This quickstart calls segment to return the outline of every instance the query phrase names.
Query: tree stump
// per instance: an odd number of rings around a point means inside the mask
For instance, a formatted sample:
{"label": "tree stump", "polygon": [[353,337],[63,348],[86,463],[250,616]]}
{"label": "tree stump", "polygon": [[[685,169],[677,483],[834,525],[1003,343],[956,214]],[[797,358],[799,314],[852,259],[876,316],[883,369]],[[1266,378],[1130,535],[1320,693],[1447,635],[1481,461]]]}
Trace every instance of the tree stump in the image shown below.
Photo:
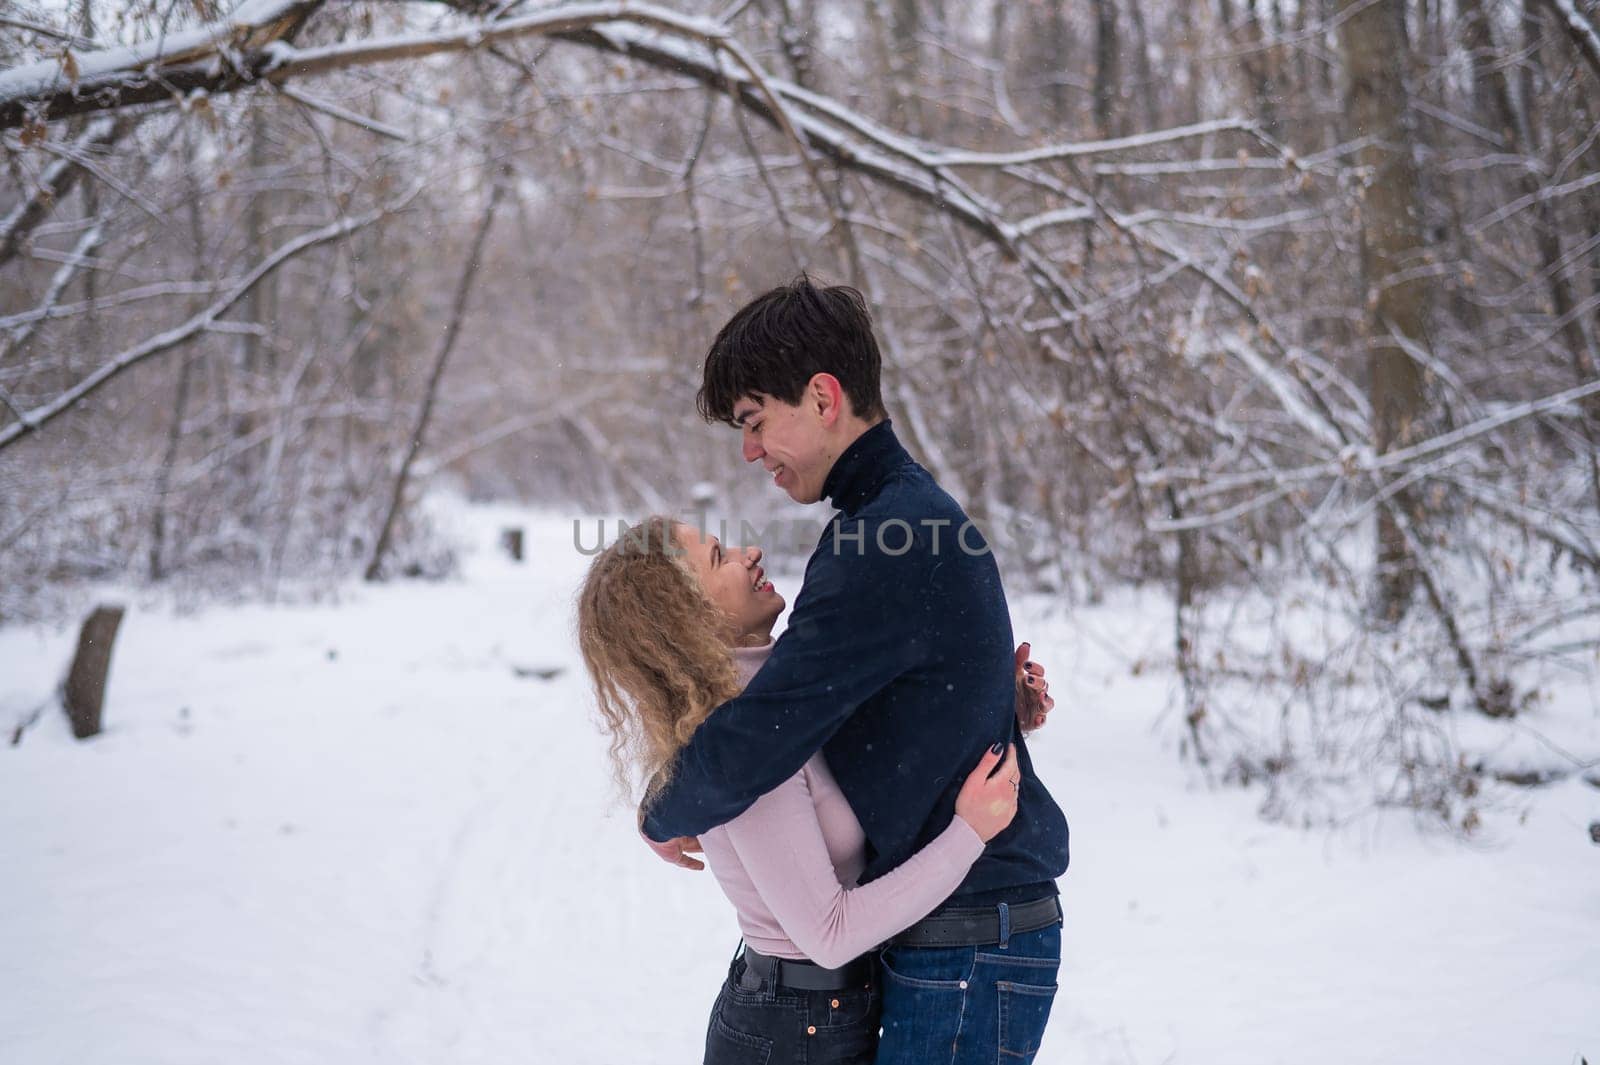
{"label": "tree stump", "polygon": [[507,527],[501,531],[501,545],[512,560],[521,563],[524,557],[524,531],[522,527]]}
{"label": "tree stump", "polygon": [[101,732],[104,696],[114,642],[124,613],[124,607],[103,605],[96,608],[83,625],[76,652],[67,676],[64,688],[64,705],[75,737],[83,740]]}

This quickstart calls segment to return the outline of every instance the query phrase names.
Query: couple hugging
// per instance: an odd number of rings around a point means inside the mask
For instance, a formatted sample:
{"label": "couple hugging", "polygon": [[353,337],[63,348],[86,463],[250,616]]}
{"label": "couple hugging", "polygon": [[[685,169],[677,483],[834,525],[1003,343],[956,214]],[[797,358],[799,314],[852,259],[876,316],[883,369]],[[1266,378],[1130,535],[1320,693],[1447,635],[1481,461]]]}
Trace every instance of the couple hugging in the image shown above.
{"label": "couple hugging", "polygon": [[880,355],[861,293],[847,287],[819,287],[804,276],[745,305],[722,329],[706,357],[698,404],[702,416],[738,427],[745,461],[760,461],[778,487],[801,504],[828,499],[838,511],[811,556],[788,625],[776,642],[770,632],[786,603],[764,576],[759,548],[736,548],[689,524],[657,515],[633,527],[595,558],[578,599],[579,640],[620,773],[647,779],[639,829],[659,857],[687,868],[703,868],[689,853],[702,852],[735,910],[743,938],[712,1011],[703,1059],[709,1065],[1024,1063],[1034,1060],[1056,991],[1062,917],[1055,881],[1068,865],[1068,829],[1062,813],[1034,772],[1021,730],[1039,726],[1053,703],[1025,644],[1014,651],[1007,605],[996,562],[963,510],[898,443],[880,397]]}

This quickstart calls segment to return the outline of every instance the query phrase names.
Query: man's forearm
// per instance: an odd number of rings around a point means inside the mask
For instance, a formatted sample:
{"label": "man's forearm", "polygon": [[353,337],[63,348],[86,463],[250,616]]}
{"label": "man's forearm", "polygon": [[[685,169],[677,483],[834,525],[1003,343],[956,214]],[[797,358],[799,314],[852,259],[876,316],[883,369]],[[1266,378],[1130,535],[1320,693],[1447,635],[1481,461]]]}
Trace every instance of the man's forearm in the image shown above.
{"label": "man's forearm", "polygon": [[906,597],[925,584],[925,566],[917,558],[815,555],[785,634],[742,694],[712,711],[680,753],[671,779],[652,803],[645,821],[646,835],[657,841],[696,835],[732,820],[795,773],[817,752],[861,704],[916,664],[916,611]]}
{"label": "man's forearm", "polygon": [[[671,778],[650,803],[643,822],[644,835],[657,842],[700,834],[738,817],[759,798],[795,774],[832,733],[786,725],[789,714],[773,714],[773,707],[761,703],[762,696],[747,694],[720,706],[697,731],[691,743],[682,750]],[[739,727],[745,719],[779,722],[770,732],[785,742],[769,739],[763,742]]]}

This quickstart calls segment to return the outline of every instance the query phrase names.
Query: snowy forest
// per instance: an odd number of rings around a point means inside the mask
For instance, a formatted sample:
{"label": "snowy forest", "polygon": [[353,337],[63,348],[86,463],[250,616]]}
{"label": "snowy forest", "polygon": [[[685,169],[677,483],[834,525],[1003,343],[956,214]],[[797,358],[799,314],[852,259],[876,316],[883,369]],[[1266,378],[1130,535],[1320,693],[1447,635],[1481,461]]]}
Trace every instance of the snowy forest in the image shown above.
{"label": "snowy forest", "polygon": [[[1532,953],[1487,982],[1556,980],[1542,1016],[1495,1014],[1450,980],[1433,994],[1464,1018],[1443,1045],[1403,1018],[1374,1022],[1382,1047],[1279,1017],[1282,1041],[1230,1060],[1595,1061],[1600,819],[1600,4],[1593,0],[695,0],[656,3],[540,0],[5,0],[0,6],[0,709],[5,836],[54,854],[34,798],[76,754],[52,694],[83,618],[108,592],[171,610],[144,643],[125,620],[105,718],[203,732],[182,673],[226,689],[260,652],[259,708],[325,699],[276,651],[323,624],[272,609],[356,611],[338,661],[423,662],[432,637],[360,596],[387,594],[512,659],[498,702],[585,700],[569,641],[576,519],[714,510],[747,518],[794,515],[739,457],[735,434],[694,414],[707,344],[737,307],[802,271],[866,295],[884,357],[884,398],[900,440],[984,529],[1059,706],[1033,743],[1052,782],[1093,761],[1094,714],[1116,716],[1164,813],[1215,800],[1234,842],[1396,814],[1409,841],[1369,893],[1416,874],[1454,902],[1387,919],[1458,940],[1448,912],[1507,936],[1441,958]],[[443,817],[423,828],[462,875],[427,895],[428,961],[349,1038],[280,1045],[268,1062],[371,1040],[365,1061],[490,1061],[545,1024],[503,985],[525,976],[490,940],[582,950],[524,927],[503,898],[481,928],[442,901],[451,892],[545,883],[531,855],[498,862],[489,850],[525,846],[498,798],[470,792],[476,835]],[[119,1015],[113,1028],[146,1056],[73,1051],[68,1000],[96,946],[36,917],[52,906],[46,857],[22,907],[0,919],[43,1020],[0,1024],[0,1058],[22,1062],[214,1060],[164,1051],[154,1023]],[[1223,1061],[1228,1029],[1197,1006],[1096,1008],[1139,987],[1127,975],[1077,999],[1066,973],[1043,1062]],[[641,909],[710,887],[652,862],[595,774],[591,832],[602,872],[628,877]],[[625,1039],[594,1050],[574,1019],[551,1061],[690,1060],[733,925],[706,900],[711,979],[685,995],[683,1052]],[[508,773],[541,733],[507,712],[442,751]],[[363,729],[298,710],[251,735],[287,755],[309,728],[357,745]],[[1541,841],[1473,890],[1471,861],[1531,822]],[[144,648],[162,695],[119,700],[115,679]],[[527,525],[537,578],[493,548],[502,525]],[[1284,841],[1282,856],[1311,892],[1318,845]],[[1330,961],[1343,1009],[1368,964]],[[1079,977],[1097,980],[1120,940],[1105,930]],[[1234,964],[1281,962],[1270,928]],[[288,948],[250,939],[248,956],[270,968]],[[517,740],[491,756],[471,752],[503,727]],[[1469,901],[1518,893],[1517,917]],[[107,851],[79,892],[118,876]],[[1328,930],[1318,957],[1338,959],[1347,931]],[[547,644],[511,632],[537,612]],[[423,779],[422,742],[399,758]],[[340,788],[384,788],[353,769]],[[1079,691],[1074,672],[1118,678]],[[87,808],[62,822],[92,834]],[[368,699],[350,678],[335,698]]]}

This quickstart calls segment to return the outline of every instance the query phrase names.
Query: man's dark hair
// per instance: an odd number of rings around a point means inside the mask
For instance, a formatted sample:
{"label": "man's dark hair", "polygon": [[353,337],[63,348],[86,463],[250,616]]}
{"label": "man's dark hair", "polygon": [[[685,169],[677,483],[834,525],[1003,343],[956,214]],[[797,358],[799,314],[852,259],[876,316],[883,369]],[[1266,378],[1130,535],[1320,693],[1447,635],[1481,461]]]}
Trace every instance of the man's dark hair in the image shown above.
{"label": "man's dark hair", "polygon": [[697,407],[704,420],[733,424],[733,407],[740,398],[766,395],[791,405],[798,403],[810,378],[824,372],[836,377],[857,416],[870,422],[885,415],[880,389],[881,358],[864,298],[858,290],[847,286],[817,287],[804,272],[789,283],[766,292],[745,305],[724,325],[712,344],[704,362],[702,384],[697,396]]}

